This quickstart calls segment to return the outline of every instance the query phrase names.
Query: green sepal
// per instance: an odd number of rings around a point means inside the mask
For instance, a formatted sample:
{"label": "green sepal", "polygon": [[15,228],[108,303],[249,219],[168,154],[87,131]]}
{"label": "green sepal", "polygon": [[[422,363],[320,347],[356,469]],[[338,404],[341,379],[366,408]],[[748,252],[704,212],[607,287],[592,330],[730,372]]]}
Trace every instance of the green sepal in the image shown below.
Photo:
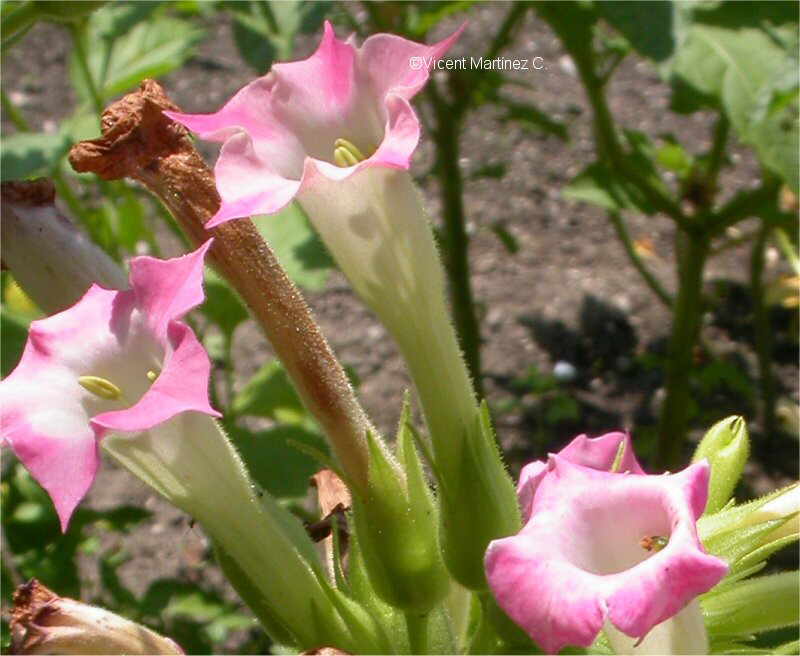
{"label": "green sepal", "polygon": [[382,627],[395,653],[404,653],[408,652],[407,636],[403,614],[382,600],[376,593],[371,583],[364,561],[358,540],[358,536],[354,533],[350,538],[348,560],[348,580],[351,597],[362,605]]}
{"label": "green sepal", "polygon": [[426,483],[420,462],[407,427],[409,416],[407,399],[401,415],[398,439],[398,444],[403,462],[410,470],[404,473],[389,457],[373,435],[367,434],[369,457],[369,472],[366,497],[354,493],[352,517],[366,567],[375,590],[384,601],[403,610],[424,613],[436,606],[448,593],[449,578],[441,557],[437,533],[435,507]]}
{"label": "green sepal", "polygon": [[706,458],[711,466],[708,498],[705,513],[712,514],[723,508],[729,500],[738,481],[741,476],[750,451],[748,431],[744,420],[741,416],[732,416],[718,422],[712,426],[703,438],[695,451],[692,462],[697,462]]}
{"label": "green sepal", "polygon": [[752,560],[744,561],[744,559],[761,547],[766,536],[778,528],[787,521],[787,518],[771,520],[742,528],[735,528],[729,531],[718,534],[703,543],[709,553],[727,561],[730,566],[730,573],[735,573],[741,569],[755,564]]}
{"label": "green sepal", "polygon": [[800,588],[797,583],[800,572],[792,571],[742,581],[724,592],[702,601],[702,606],[706,625],[710,633],[717,635],[747,635],[790,626],[797,624],[800,613]]}
{"label": "green sepal", "polygon": [[769,502],[790,491],[798,485],[796,483],[775,491],[763,497],[738,505],[729,504],[717,513],[705,515],[698,520],[697,524],[698,534],[704,544],[718,534],[729,531],[738,526],[748,525],[747,519]]}
{"label": "green sepal", "polygon": [[473,425],[468,427],[458,463],[450,471],[440,470],[444,485],[440,487],[440,520],[442,527],[442,538],[447,567],[458,582],[469,589],[480,591],[487,588],[483,560],[488,544],[493,540],[515,534],[521,529],[521,517],[515,488],[502,460],[494,435],[486,401],[476,411]]}

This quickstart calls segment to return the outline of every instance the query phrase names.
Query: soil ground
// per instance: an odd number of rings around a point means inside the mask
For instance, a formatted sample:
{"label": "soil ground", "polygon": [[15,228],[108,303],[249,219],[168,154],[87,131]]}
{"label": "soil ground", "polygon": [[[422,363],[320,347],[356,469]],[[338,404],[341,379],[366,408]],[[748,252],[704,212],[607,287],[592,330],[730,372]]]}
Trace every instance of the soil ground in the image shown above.
{"label": "soil ground", "polygon": [[[667,338],[671,318],[630,265],[607,217],[597,208],[568,202],[559,190],[594,158],[590,111],[571,62],[546,26],[530,14],[505,55],[516,58],[543,57],[545,69],[524,73],[533,90],[515,92],[569,127],[568,142],[501,121],[496,107],[485,107],[469,115],[462,137],[462,168],[466,176],[465,204],[471,237],[470,257],[475,294],[482,312],[483,360],[489,401],[495,407],[499,437],[512,454],[512,469],[585,430],[592,434],[649,423],[659,396],[659,380],[633,367],[631,361]],[[354,296],[342,275],[334,272],[323,292],[308,294],[310,304],[341,361],[353,366],[362,382],[358,394],[380,430],[391,433],[399,415],[401,394],[410,384],[401,359],[385,330]],[[215,579],[202,534],[188,520],[124,471],[106,465],[87,502],[99,508],[126,502],[146,506],[156,514],[124,542],[132,558],[120,571],[129,587],[140,593],[152,579],[167,575]],[[37,129],[51,129],[72,110],[74,99],[65,70],[69,44],[60,28],[40,24],[4,58],[4,88],[18,102]],[[610,107],[622,125],[652,136],[670,132],[695,153],[708,148],[714,117],[705,113],[679,117],[668,110],[669,90],[649,63],[631,56],[620,67],[609,90]],[[206,112],[214,110],[254,76],[238,56],[227,19],[219,16],[207,25],[208,34],[197,54],[184,68],[162,80],[168,91],[186,111]],[[559,346],[576,342],[594,347],[629,343],[612,354],[610,371],[595,371],[573,360],[579,377],[564,390],[579,400],[581,424],[542,425],[542,401],[512,382],[532,366],[549,375],[557,360],[569,360],[575,349],[559,353]],[[651,248],[647,263],[668,289],[674,290],[673,227],[667,218],[630,215],[632,237]],[[468,10],[470,26],[452,56],[479,54],[484,35],[497,27],[508,5],[491,2]],[[239,385],[248,379],[271,354],[256,326],[250,321],[237,331],[235,354]],[[746,247],[728,250],[709,262],[706,279],[746,283],[748,251]],[[736,362],[754,378],[757,372],[752,349],[709,319],[704,336],[719,352],[740,354]],[[756,167],[747,149],[737,147],[722,179],[723,196],[754,183]],[[791,479],[793,464],[781,468],[766,459],[749,464],[747,480],[752,492],[763,492]],[[784,395],[797,402],[795,359],[777,365]],[[437,182],[428,175],[420,180],[432,217],[440,216]],[[500,219],[519,244],[519,251],[511,256],[489,227]],[[508,167],[503,178],[471,178],[483,165],[503,163]],[[431,144],[423,137],[415,171],[423,174],[432,161]],[[769,252],[769,277],[781,271],[777,252]],[[298,50],[298,57],[307,55],[315,44],[310,40]]]}

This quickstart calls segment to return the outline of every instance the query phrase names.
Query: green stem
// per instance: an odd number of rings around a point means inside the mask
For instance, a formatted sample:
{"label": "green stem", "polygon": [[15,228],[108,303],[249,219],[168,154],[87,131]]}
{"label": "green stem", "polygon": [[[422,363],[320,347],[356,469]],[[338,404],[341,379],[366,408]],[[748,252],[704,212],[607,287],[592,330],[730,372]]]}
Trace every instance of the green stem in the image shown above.
{"label": "green stem", "polygon": [[463,180],[459,164],[460,150],[459,138],[460,118],[436,91],[435,84],[430,84],[429,89],[436,125],[434,136],[437,148],[437,164],[436,169],[441,185],[445,237],[444,260],[450,284],[450,292],[456,329],[475,392],[479,398],[483,397],[481,366],[481,340],[471,283],[468,257],[469,239],[466,231],[463,201]]}
{"label": "green stem", "polygon": [[30,125],[24,117],[21,112],[11,100],[4,91],[0,91],[0,98],[2,101],[2,108],[7,117],[11,120],[15,127],[21,132],[30,132],[31,129]]}
{"label": "green stem", "polygon": [[635,269],[637,270],[651,290],[667,308],[672,309],[673,300],[671,296],[664,288],[656,277],[647,267],[637,251],[628,231],[626,223],[619,213],[613,211],[608,213],[610,220],[616,231],[618,237],[622,243],[629,258]]}
{"label": "green stem", "polygon": [[682,454],[687,426],[690,397],[690,377],[693,361],[693,351],[699,335],[702,315],[702,294],[703,272],[709,249],[709,238],[704,235],[687,235],[679,231],[676,240],[676,249],[678,256],[679,289],[674,305],[672,332],[670,340],[666,370],[666,395],[660,414],[657,455],[657,466],[666,469],[675,469],[682,461]]}
{"label": "green stem", "polygon": [[75,50],[77,61],[97,116],[100,117],[104,110],[104,103],[91,72],[85,47],[84,38],[86,31],[85,27],[86,23],[85,22],[78,24],[74,23],[70,23],[69,28]]}
{"label": "green stem", "polygon": [[762,427],[766,440],[770,442],[775,434],[776,423],[775,408],[776,403],[775,382],[772,370],[772,339],[769,321],[769,310],[766,304],[764,295],[763,276],[766,246],[771,230],[767,224],[763,222],[757,238],[752,247],[750,269],[750,284],[754,310],[754,323],[755,345],[759,368],[759,374],[762,402]]}
{"label": "green stem", "polygon": [[690,233],[698,231],[698,227],[684,214],[679,205],[662,187],[646,177],[628,160],[618,137],[614,120],[605,98],[605,81],[596,71],[595,54],[591,45],[593,36],[592,24],[582,8],[569,6],[564,3],[541,2],[537,4],[538,12],[552,27],[573,60],[593,111],[593,127],[598,153],[612,164],[614,168],[630,180],[656,209],[668,215],[685,231]]}
{"label": "green stem", "polygon": [[724,161],[724,156],[728,138],[730,131],[730,122],[724,114],[720,114],[715,126],[712,146],[709,153],[708,166],[706,176],[706,185],[712,193],[715,191],[720,170]]}
{"label": "green stem", "polygon": [[468,648],[467,654],[494,654],[497,648],[498,638],[485,610],[485,606],[481,606],[481,616],[477,627]]}
{"label": "green stem", "polygon": [[428,637],[429,613],[420,614],[413,611],[407,611],[405,615],[406,624],[410,650],[410,654],[428,654]]}

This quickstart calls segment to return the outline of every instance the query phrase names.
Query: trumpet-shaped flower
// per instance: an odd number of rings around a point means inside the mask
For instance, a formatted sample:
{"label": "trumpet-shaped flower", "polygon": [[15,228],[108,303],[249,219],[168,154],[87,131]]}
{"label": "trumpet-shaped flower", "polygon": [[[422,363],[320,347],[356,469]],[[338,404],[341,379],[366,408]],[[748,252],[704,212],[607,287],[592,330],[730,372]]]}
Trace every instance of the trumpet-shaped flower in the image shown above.
{"label": "trumpet-shaped flower", "polygon": [[209,358],[190,328],[177,320],[202,301],[203,258],[210,242],[191,254],[167,261],[142,256],[131,261],[129,290],[113,291],[94,284],[72,308],[31,324],[29,337],[19,364],[0,385],[1,436],[52,498],[64,531],[72,514],[92,484],[99,466],[99,441],[109,432],[125,434],[143,432],[187,410],[219,417],[208,401]]}
{"label": "trumpet-shaped flower", "polygon": [[369,37],[360,48],[336,38],[330,22],[326,22],[322,43],[311,57],[302,61],[274,64],[270,72],[241,89],[221,110],[209,116],[164,112],[207,140],[224,142],[215,170],[216,183],[223,203],[208,228],[229,219],[277,212],[301,192],[324,180],[340,181],[368,168],[408,169],[419,138],[420,124],[409,102],[428,80],[428,67],[444,53],[458,37],[460,31],[432,46],[420,44],[386,33]]}
{"label": "trumpet-shaped flower", "polygon": [[419,138],[420,124],[409,102],[428,80],[430,69],[457,38],[461,30],[431,47],[386,34],[372,36],[360,47],[337,39],[328,23],[318,50],[307,60],[273,65],[271,72],[242,89],[219,111],[210,115],[166,114],[208,140],[224,142],[214,171],[222,204],[209,226],[237,217],[276,212],[294,198],[306,213],[355,290],[385,324],[398,343],[417,387],[431,438],[436,469],[441,485],[443,544],[447,566],[459,582],[471,588],[486,588],[482,559],[489,540],[518,531],[519,518],[513,485],[499,457],[487,418],[480,412],[446,307],[445,278],[421,198],[407,170]]}
{"label": "trumpet-shaped flower", "polygon": [[[677,615],[696,598],[719,582],[728,569],[725,562],[704,552],[695,527],[707,501],[709,466],[704,460],[674,475],[644,476],[631,453],[626,463],[629,439],[616,433],[594,440],[578,437],[561,455],[551,455],[546,466],[529,478],[522,491],[529,490],[534,478],[538,481],[529,503],[527,523],[518,535],[491,542],[485,558],[487,578],[500,607],[542,647],[553,654],[566,645],[590,646],[604,626],[613,645],[626,636],[642,639],[658,625]],[[698,631],[697,640],[685,636],[680,653],[690,653],[706,640],[702,624],[683,617],[674,630],[685,634],[687,625]],[[662,636],[662,644],[673,636]]]}

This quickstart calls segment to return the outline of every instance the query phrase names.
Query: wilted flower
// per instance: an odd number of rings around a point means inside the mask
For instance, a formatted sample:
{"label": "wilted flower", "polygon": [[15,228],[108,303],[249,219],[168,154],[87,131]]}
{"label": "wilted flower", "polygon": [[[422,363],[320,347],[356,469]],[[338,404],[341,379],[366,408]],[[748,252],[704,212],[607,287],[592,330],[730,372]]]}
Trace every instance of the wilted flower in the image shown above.
{"label": "wilted flower", "polygon": [[34,579],[15,590],[11,624],[11,653],[18,654],[110,655],[115,654],[137,655],[174,654],[184,654],[183,650],[173,641],[143,626],[104,609],[59,596]]}

